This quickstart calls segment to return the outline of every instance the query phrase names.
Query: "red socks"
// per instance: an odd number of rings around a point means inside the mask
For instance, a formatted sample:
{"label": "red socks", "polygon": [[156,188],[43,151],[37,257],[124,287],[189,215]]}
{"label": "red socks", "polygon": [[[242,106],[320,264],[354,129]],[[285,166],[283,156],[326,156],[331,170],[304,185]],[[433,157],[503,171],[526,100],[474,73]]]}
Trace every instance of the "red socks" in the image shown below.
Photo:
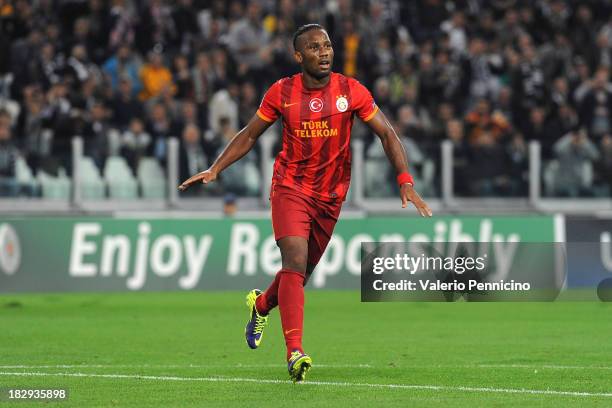
{"label": "red socks", "polygon": [[304,303],[304,275],[296,271],[286,269],[282,269],[276,274],[275,278],[266,291],[256,298],[256,310],[262,315],[267,315],[274,307],[279,306],[282,326],[287,348],[287,360],[292,352],[297,349],[303,353],[302,344],[303,315]]}
{"label": "red socks", "polygon": [[278,305],[278,289],[280,281],[281,275],[281,269],[275,276],[275,278],[266,291],[256,298],[256,308],[259,314],[263,315],[267,315],[272,309]]}
{"label": "red socks", "polygon": [[299,272],[283,269],[276,276],[280,275],[280,282],[278,288],[278,302],[285,341],[287,349],[287,359],[289,359],[292,351],[297,350],[303,353],[302,344],[303,317],[304,305],[304,276]]}

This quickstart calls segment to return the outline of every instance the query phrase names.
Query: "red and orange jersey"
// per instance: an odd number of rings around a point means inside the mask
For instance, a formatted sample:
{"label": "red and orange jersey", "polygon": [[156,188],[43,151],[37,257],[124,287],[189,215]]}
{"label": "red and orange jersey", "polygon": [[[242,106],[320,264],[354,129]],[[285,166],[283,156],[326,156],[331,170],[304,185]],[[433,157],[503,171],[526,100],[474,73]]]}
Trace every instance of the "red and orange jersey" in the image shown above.
{"label": "red and orange jersey", "polygon": [[282,150],[276,158],[272,183],[289,187],[309,196],[328,201],[344,200],[349,187],[351,164],[350,135],[355,114],[366,123],[374,117],[378,109],[369,91],[356,80],[337,73],[332,73],[328,84],[321,88],[310,89],[304,86],[301,74],[281,79],[272,85],[265,95],[256,114],[263,120],[273,122],[282,116],[283,130],[283,139]]}

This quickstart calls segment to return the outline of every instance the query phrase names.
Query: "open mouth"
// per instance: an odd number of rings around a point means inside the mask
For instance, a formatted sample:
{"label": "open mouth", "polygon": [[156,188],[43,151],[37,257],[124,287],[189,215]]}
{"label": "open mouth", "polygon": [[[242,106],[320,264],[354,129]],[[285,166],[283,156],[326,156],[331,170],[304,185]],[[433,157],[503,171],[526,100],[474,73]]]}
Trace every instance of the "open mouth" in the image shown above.
{"label": "open mouth", "polygon": [[319,66],[323,69],[329,69],[330,65],[330,62],[327,60],[321,60],[323,61],[319,61]]}

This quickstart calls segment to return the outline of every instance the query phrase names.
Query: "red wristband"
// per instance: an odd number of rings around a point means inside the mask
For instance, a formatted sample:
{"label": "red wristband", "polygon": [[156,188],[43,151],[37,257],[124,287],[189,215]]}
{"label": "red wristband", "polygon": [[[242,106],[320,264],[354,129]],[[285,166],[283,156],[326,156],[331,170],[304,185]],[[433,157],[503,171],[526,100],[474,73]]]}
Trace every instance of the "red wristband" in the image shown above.
{"label": "red wristband", "polygon": [[406,172],[399,174],[397,177],[397,182],[400,187],[404,184],[408,183],[414,186],[414,182],[413,178],[411,174],[407,172]]}

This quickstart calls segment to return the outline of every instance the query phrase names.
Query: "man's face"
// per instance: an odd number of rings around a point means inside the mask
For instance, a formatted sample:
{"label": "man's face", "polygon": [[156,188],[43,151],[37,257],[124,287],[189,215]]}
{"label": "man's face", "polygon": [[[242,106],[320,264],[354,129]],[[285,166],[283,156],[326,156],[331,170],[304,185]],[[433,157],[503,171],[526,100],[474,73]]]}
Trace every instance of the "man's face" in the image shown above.
{"label": "man's face", "polygon": [[603,69],[601,69],[596,72],[594,80],[594,84],[595,88],[599,89],[603,89],[606,87],[608,80],[608,76],[607,72]]}
{"label": "man's face", "polygon": [[184,142],[190,145],[194,145],[197,144],[199,138],[199,134],[198,129],[194,126],[187,126],[183,132],[183,138]]}
{"label": "man's face", "polygon": [[7,126],[2,125],[1,127],[0,125],[0,141],[2,142],[6,141],[10,139],[10,128]]}
{"label": "man's face", "polygon": [[123,61],[127,60],[130,55],[130,50],[129,48],[125,46],[121,46],[118,50],[118,56],[119,60]]}
{"label": "man's face", "polygon": [[334,54],[330,39],[326,31],[319,29],[313,29],[303,34],[297,39],[296,50],[294,55],[296,60],[302,67],[305,72],[318,79],[324,78],[330,74],[332,67]]}
{"label": "man's face", "polygon": [[130,80],[124,79],[122,79],[120,83],[119,89],[123,95],[131,95],[132,90],[132,86]]}

